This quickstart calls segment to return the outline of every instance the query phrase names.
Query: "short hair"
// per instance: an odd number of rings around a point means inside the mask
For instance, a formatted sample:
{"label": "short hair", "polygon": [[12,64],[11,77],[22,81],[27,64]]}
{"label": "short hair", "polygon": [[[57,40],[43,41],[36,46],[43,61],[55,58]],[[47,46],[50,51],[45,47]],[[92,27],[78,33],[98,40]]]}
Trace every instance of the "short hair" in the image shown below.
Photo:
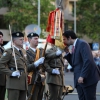
{"label": "short hair", "polygon": [[16,40],[18,37],[12,37],[12,41]]}
{"label": "short hair", "polygon": [[0,35],[4,36],[3,35],[3,34],[0,30]]}
{"label": "short hair", "polygon": [[63,35],[64,36],[67,38],[71,37],[72,39],[76,39],[77,37],[75,33],[73,32],[75,31],[69,30],[68,30],[64,32]]}

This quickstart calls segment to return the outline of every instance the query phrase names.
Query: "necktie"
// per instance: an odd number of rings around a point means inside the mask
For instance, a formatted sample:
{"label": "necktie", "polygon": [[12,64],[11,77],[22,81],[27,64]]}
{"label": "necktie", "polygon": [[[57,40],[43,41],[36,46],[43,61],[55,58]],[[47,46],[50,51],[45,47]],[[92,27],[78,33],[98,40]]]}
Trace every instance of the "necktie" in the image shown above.
{"label": "necktie", "polygon": [[4,51],[0,46],[0,50],[3,54]]}
{"label": "necktie", "polygon": [[20,53],[23,58],[23,54],[21,50],[19,50]]}
{"label": "necktie", "polygon": [[74,51],[75,47],[73,45],[72,47],[72,53],[74,53]]}

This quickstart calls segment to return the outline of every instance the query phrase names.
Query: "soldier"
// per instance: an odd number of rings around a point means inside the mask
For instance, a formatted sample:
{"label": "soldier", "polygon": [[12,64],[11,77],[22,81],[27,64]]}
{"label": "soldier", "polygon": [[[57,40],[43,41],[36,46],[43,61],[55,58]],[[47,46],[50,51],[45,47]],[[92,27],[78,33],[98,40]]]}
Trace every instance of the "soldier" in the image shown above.
{"label": "soldier", "polygon": [[[21,53],[21,49],[23,46],[23,37],[24,37],[23,33],[19,32],[15,32],[13,33],[12,34],[12,39],[14,46],[15,55],[17,64],[18,70],[16,70],[16,67],[14,55],[13,48],[10,48],[6,50],[5,51],[2,56],[0,60],[0,71],[1,71],[5,74],[7,75],[6,87],[8,91],[8,100],[24,100],[26,99],[27,85],[27,79],[26,75],[27,77],[26,70],[26,61],[25,56],[24,58],[22,51]],[[8,67],[7,69],[5,66],[6,64]]]}
{"label": "soldier", "polygon": [[[4,75],[1,71],[0,73],[0,100],[4,100],[6,88],[5,86],[6,84],[5,85],[6,81],[6,78],[5,73]],[[3,43],[3,33],[0,31],[0,59],[4,51],[4,48],[2,47],[1,46]]]}
{"label": "soldier", "polygon": [[[45,75],[43,67],[42,69],[43,65],[40,69],[40,64],[43,64],[44,60],[44,57],[42,57],[43,55],[42,56],[43,52],[43,49],[41,48],[37,49],[39,48],[37,48],[38,44],[39,35],[35,33],[31,32],[33,33],[28,34],[28,40],[30,44],[30,47],[27,51],[27,60],[28,64],[30,64],[34,63],[34,67],[33,71],[28,65],[28,72],[29,72],[28,76],[31,78],[28,86],[28,94],[29,98],[31,93],[32,94],[31,99],[28,100],[42,100],[44,88],[44,83]],[[43,77],[41,77],[42,75]],[[41,79],[43,78],[43,80]]]}
{"label": "soldier", "polygon": [[57,51],[57,47],[53,46],[53,47],[47,50],[45,56],[45,65],[47,73],[47,80],[46,80],[48,85],[50,97],[49,100],[63,100],[61,99],[63,88],[63,83],[64,85],[63,80],[63,68],[64,64],[62,58],[62,52],[58,49]]}

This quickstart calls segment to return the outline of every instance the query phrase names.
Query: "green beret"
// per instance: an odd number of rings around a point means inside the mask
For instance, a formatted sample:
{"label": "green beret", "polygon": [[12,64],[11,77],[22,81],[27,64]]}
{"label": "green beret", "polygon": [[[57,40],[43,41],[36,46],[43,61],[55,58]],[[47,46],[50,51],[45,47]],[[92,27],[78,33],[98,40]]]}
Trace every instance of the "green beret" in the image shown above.
{"label": "green beret", "polygon": [[24,34],[21,32],[13,32],[12,35],[12,37],[24,37]]}
{"label": "green beret", "polygon": [[37,37],[35,36],[39,37],[39,35],[35,33],[32,32],[28,34],[27,37]]}

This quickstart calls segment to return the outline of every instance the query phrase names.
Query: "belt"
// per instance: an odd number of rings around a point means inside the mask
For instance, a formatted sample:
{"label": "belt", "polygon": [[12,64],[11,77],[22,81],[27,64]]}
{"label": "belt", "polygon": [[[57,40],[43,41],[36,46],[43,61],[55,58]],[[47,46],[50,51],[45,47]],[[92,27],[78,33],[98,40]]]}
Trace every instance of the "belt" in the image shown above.
{"label": "belt", "polygon": [[[8,68],[12,71],[16,71],[16,68],[14,67],[10,67]],[[17,69],[21,72],[24,72],[24,69],[23,68],[19,68]]]}

